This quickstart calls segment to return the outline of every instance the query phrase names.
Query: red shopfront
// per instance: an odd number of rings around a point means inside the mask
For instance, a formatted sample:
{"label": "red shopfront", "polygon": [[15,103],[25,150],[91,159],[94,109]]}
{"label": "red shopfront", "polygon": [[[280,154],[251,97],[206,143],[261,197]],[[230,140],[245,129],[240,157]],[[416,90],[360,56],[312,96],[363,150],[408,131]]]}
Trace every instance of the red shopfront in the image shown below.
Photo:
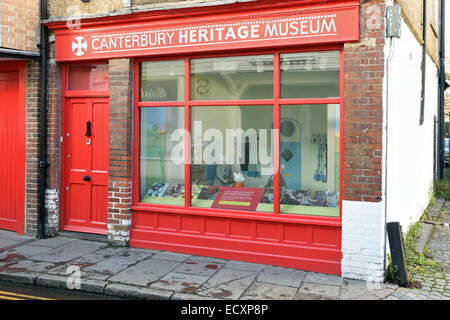
{"label": "red shopfront", "polygon": [[279,3],[272,1],[259,1],[229,5],[181,9],[169,13],[157,11],[83,21],[80,30],[67,30],[60,24],[54,23],[57,61],[65,64],[101,61],[118,58],[134,58],[133,163],[130,246],[163,250],[296,268],[339,275],[341,271],[341,219],[343,101],[343,43],[359,40],[359,1],[336,1],[323,4],[319,1],[286,1]]}

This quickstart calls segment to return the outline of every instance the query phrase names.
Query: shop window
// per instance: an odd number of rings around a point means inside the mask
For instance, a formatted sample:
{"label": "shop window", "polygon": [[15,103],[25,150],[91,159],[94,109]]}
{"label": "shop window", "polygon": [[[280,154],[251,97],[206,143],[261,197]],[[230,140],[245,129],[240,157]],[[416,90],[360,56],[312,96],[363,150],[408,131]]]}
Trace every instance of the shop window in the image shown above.
{"label": "shop window", "polygon": [[319,215],[326,216],[339,216],[339,188],[340,130],[340,110],[339,105],[289,105],[281,106],[280,135],[280,211],[284,213]]}
{"label": "shop window", "polygon": [[184,77],[185,67],[184,60],[177,60],[173,61],[154,61],[142,63],[141,72],[140,101],[146,102],[151,101],[180,101],[184,100]]}
{"label": "shop window", "polygon": [[269,99],[273,98],[273,80],[274,59],[273,55],[263,55],[259,56],[247,56],[220,58],[196,59],[191,61],[191,92],[192,100],[216,100]]}
{"label": "shop window", "polygon": [[140,111],[140,119],[141,123],[140,130],[140,196],[141,202],[146,203],[174,205],[184,205],[184,157],[183,153],[184,133],[184,112],[183,108],[177,107],[156,107],[154,108],[142,108]]}
{"label": "shop window", "polygon": [[330,51],[326,52],[313,52],[295,53],[281,54],[280,58],[281,68],[281,98],[287,98],[291,99],[302,98],[326,98],[339,97],[340,85],[340,74],[339,70],[340,60],[340,56],[339,51]]}
{"label": "shop window", "polygon": [[[273,211],[273,187],[270,180],[273,175],[273,160],[272,156],[273,144],[273,106],[211,106],[209,107],[191,107],[192,157],[191,175],[192,199],[192,206],[198,207],[234,209],[253,211]],[[223,188],[224,194],[218,194]],[[220,199],[216,199],[219,195]]]}
{"label": "shop window", "polygon": [[[142,204],[176,206],[195,212],[205,210],[249,212],[290,217],[304,215],[340,217],[340,155],[341,106],[340,60],[341,51],[331,51],[291,53],[280,52],[272,54],[140,62],[140,91],[137,103],[139,131],[139,199],[133,199]],[[184,190],[191,190],[187,198]],[[186,155],[185,148],[190,145],[190,149]]]}
{"label": "shop window", "polygon": [[68,75],[68,90],[86,90],[103,91],[107,91],[109,86],[108,81],[108,64],[85,64],[79,65],[69,66]]}

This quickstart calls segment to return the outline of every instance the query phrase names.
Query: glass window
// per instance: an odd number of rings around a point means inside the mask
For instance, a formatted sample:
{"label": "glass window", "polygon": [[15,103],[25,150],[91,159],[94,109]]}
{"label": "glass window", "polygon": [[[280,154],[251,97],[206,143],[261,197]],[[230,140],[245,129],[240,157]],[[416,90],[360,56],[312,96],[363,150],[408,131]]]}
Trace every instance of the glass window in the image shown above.
{"label": "glass window", "polygon": [[210,107],[195,107],[191,108],[192,151],[191,152],[192,206],[200,207],[252,211],[273,211],[273,163],[272,159],[273,141],[272,137],[273,119],[273,106],[212,106]]}
{"label": "glass window", "polygon": [[281,83],[280,87],[281,93],[281,98],[293,99],[300,98],[328,98],[340,96],[340,51],[330,51],[328,52],[317,52],[289,53],[280,55],[281,79]]}
{"label": "glass window", "polygon": [[340,126],[340,105],[299,105],[281,106],[280,133],[280,212],[285,213],[339,217],[339,200]]}
{"label": "glass window", "polygon": [[261,55],[259,56],[245,56],[221,58],[195,59],[191,60],[191,100],[228,100],[269,99],[273,98],[274,55]]}
{"label": "glass window", "polygon": [[146,203],[174,205],[184,205],[184,108],[180,107],[152,107],[148,108],[141,108],[140,113],[140,196],[141,202]]}
{"label": "glass window", "polygon": [[144,102],[157,101],[180,101],[184,100],[184,88],[185,60],[174,60],[172,61],[157,61],[143,62],[141,65],[141,78],[140,101]]}
{"label": "glass window", "polygon": [[68,69],[68,90],[88,90],[103,91],[107,91],[109,87],[108,80],[108,64],[86,64],[84,65],[80,65],[70,66]]}

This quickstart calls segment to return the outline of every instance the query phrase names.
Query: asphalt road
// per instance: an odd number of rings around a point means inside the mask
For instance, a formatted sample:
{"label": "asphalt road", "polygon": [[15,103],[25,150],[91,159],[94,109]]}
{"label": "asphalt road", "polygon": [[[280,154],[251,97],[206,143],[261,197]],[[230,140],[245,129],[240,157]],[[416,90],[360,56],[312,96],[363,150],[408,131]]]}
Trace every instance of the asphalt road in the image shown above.
{"label": "asphalt road", "polygon": [[109,296],[85,293],[75,291],[56,289],[41,287],[37,286],[17,284],[4,282],[0,282],[0,300],[12,300],[16,301],[25,300],[96,300],[121,300],[117,298]]}

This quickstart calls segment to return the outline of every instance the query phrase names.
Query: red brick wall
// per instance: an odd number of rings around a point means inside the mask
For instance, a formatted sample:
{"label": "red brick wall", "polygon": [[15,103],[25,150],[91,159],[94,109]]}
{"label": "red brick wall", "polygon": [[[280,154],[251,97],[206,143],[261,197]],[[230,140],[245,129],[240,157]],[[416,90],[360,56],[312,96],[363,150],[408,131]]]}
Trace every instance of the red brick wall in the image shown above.
{"label": "red brick wall", "polygon": [[344,48],[345,61],[344,66],[345,79],[344,84],[344,146],[343,155],[344,159],[343,168],[343,200],[376,202],[380,201],[382,196],[382,160],[383,148],[382,144],[383,124],[383,97],[384,59],[384,17],[385,7],[384,0],[369,0],[361,3],[360,17],[360,43],[346,44]]}
{"label": "red brick wall", "polygon": [[30,51],[39,51],[36,45],[39,41],[39,0],[0,0],[0,47]]}
{"label": "red brick wall", "polygon": [[47,235],[54,235],[59,231],[60,197],[60,184],[61,134],[61,118],[62,98],[61,91],[62,87],[61,70],[61,66],[55,63],[54,57],[55,53],[53,43],[49,47],[49,58],[47,66],[47,156],[47,160],[50,165],[47,170],[46,203],[47,214],[46,221],[46,231]]}
{"label": "red brick wall", "polygon": [[35,236],[37,232],[37,221],[39,189],[39,134],[40,92],[40,62],[31,61],[27,63],[26,104],[26,170],[25,193],[26,191],[25,215],[26,219],[25,224],[25,235],[30,236]]}
{"label": "red brick wall", "polygon": [[131,213],[130,209],[131,205],[132,185],[131,179],[132,165],[132,114],[133,64],[130,59],[115,59],[109,61],[109,87],[110,97],[109,140],[109,160],[108,173],[109,177],[108,212],[108,239],[114,242],[118,242],[127,243],[129,239],[129,233],[131,221]]}

